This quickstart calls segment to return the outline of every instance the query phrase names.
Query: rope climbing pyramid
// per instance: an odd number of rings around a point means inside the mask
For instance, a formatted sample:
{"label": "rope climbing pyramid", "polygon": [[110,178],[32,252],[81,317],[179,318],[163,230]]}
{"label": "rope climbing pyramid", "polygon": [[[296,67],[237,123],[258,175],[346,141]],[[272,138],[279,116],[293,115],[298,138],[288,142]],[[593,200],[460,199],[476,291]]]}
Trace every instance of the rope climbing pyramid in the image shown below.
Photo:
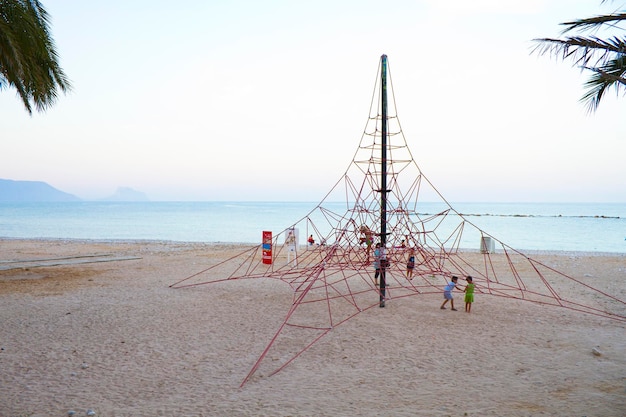
{"label": "rope climbing pyramid", "polygon": [[[386,55],[380,61],[368,119],[358,147],[346,171],[319,204],[301,219],[290,225],[263,244],[255,246],[172,284],[173,289],[244,279],[272,279],[281,281],[291,288],[292,301],[283,321],[242,382],[243,387],[262,367],[264,375],[272,375],[280,371],[333,329],[359,314],[373,308],[389,308],[389,301],[422,294],[440,294],[451,276],[472,276],[478,293],[562,307],[611,319],[626,321],[626,302],[525,255],[482,230],[454,209],[422,172],[411,153],[398,118]],[[582,290],[595,294],[594,305],[564,298],[559,291],[560,284],[574,280]],[[375,279],[372,265],[376,244],[384,248],[386,257],[380,278]],[[299,232],[313,237],[315,244],[300,244]],[[480,243],[480,250],[469,250],[461,244],[468,241]],[[414,256],[412,274],[407,277],[407,259]],[[271,351],[273,361],[263,361]]]}

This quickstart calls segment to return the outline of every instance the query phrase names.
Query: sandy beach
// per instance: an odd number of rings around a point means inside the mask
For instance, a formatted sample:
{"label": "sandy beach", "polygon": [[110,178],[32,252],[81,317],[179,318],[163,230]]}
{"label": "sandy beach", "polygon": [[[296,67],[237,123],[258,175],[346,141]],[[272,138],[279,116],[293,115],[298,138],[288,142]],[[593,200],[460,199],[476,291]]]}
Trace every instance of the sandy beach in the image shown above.
{"label": "sandy beach", "polygon": [[[478,294],[471,313],[464,313],[461,293],[456,295],[458,311],[440,310],[442,294],[425,294],[393,301],[384,309],[370,309],[337,327],[280,372],[269,377],[263,367],[241,388],[241,383],[282,322],[292,302],[291,290],[280,282],[261,279],[175,289],[170,285],[242,250],[240,245],[160,242],[116,242],[0,239],[0,322],[0,417],[88,415],[89,410],[97,416],[601,416],[626,416],[626,322],[552,306]],[[626,254],[553,253],[532,256],[626,300]],[[581,292],[574,282],[565,291],[574,298]]]}

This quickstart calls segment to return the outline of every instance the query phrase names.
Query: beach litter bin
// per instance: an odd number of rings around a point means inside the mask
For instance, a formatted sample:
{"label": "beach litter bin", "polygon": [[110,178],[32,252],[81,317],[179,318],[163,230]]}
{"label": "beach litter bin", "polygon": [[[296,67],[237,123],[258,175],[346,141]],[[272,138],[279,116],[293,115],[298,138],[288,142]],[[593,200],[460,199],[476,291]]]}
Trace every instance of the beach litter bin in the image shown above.
{"label": "beach litter bin", "polygon": [[494,240],[490,237],[481,237],[480,246],[480,252],[483,253],[495,253],[495,244]]}

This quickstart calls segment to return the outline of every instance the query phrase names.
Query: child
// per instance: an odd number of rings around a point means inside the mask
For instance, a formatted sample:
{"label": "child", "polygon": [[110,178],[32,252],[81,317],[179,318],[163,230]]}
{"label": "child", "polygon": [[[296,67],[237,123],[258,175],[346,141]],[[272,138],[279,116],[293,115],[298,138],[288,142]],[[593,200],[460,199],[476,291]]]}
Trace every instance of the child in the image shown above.
{"label": "child", "polygon": [[474,300],[474,294],[475,284],[473,284],[473,279],[471,276],[467,276],[466,281],[467,281],[467,285],[464,290],[465,294],[465,311],[469,313],[471,312],[471,306]]}
{"label": "child", "polygon": [[378,285],[378,278],[381,273],[380,262],[381,251],[380,248],[380,243],[377,243],[374,252],[374,259],[373,264],[375,271],[374,279],[375,281],[375,285]]}
{"label": "child", "polygon": [[365,243],[366,245],[368,257],[369,257],[371,249],[372,243],[372,233],[368,226],[362,225],[359,230],[361,235],[361,236],[359,240],[360,244],[361,244]]}
{"label": "child", "polygon": [[413,270],[415,265],[415,261],[414,250],[412,247],[409,251],[409,256],[407,264],[407,277],[410,281],[411,280],[413,276]]}
{"label": "child", "polygon": [[458,288],[456,289],[461,290],[462,289],[457,286],[457,283],[458,277],[454,276],[452,276],[451,281],[445,286],[444,291],[444,301],[440,308],[442,309],[446,309],[445,305],[449,300],[451,303],[451,310],[453,311],[457,311],[454,307],[454,301],[452,293],[453,288]]}

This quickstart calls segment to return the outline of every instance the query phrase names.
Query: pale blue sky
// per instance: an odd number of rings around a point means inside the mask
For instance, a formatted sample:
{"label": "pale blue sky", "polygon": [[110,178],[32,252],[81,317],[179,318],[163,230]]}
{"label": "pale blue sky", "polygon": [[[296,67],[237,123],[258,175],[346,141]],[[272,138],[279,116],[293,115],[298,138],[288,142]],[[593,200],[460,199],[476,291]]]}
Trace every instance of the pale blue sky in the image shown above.
{"label": "pale blue sky", "polygon": [[610,94],[593,115],[579,102],[586,77],[568,63],[530,54],[533,38],[560,35],[559,22],[604,13],[624,6],[619,1],[602,5],[599,0],[532,0],[296,1],[254,0],[212,1],[42,0],[52,18],[52,30],[63,67],[75,89],[45,113],[29,117],[12,89],[0,91],[1,139],[0,178],[43,181],[85,199],[104,198],[123,185],[146,193],[153,200],[320,200],[345,171],[357,147],[365,124],[380,56],[387,53],[401,123],[413,154],[425,174],[449,201],[495,201],[626,202],[626,99]]}

